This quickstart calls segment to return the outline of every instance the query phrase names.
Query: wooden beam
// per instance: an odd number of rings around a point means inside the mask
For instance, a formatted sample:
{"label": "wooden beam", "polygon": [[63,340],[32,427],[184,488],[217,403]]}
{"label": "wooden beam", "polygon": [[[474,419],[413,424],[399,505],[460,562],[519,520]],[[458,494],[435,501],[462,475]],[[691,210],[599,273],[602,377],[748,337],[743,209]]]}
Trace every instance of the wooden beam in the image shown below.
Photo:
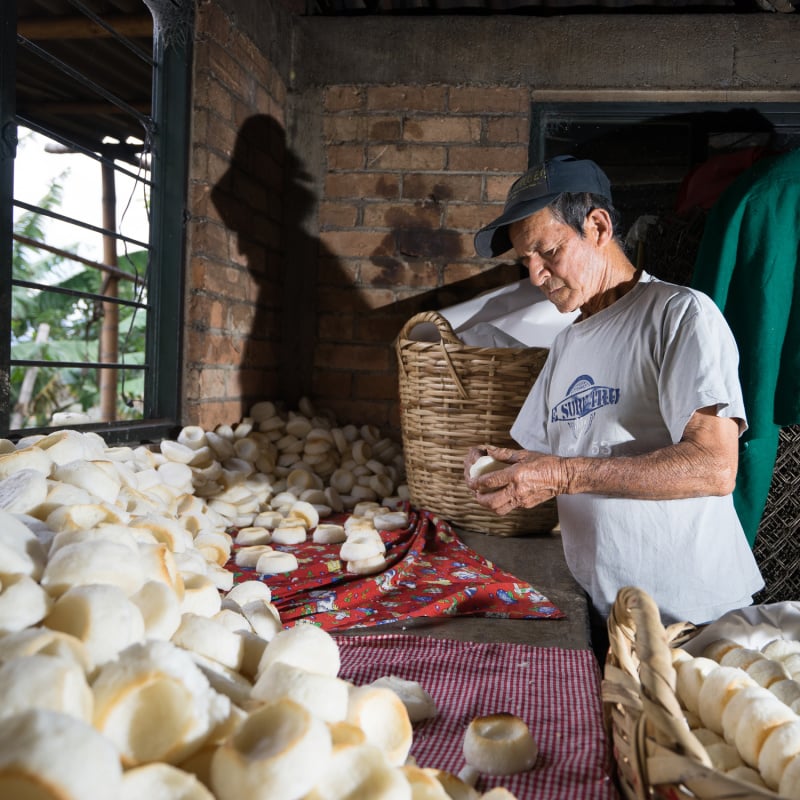
{"label": "wooden beam", "polygon": [[[83,17],[49,17],[47,18],[24,18],[17,21],[17,33],[32,41],[41,41],[59,39],[70,39],[74,40],[100,38],[108,38],[112,35],[107,30],[90,19]],[[148,15],[140,16],[118,16],[108,17],[104,21],[120,35],[130,38],[153,38],[153,19]]]}

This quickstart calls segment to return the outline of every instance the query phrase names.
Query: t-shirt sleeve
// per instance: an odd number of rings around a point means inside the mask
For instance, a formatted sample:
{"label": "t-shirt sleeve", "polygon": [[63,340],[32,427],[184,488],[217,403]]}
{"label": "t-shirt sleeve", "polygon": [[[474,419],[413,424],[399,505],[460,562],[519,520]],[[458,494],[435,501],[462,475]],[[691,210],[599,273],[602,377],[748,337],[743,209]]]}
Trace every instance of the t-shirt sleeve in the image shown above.
{"label": "t-shirt sleeve", "polygon": [[705,407],[716,407],[718,416],[738,419],[740,436],[747,428],[746,417],[738,372],[738,352],[735,340],[725,319],[715,304],[706,295],[695,291],[686,303],[679,303],[670,313],[676,315],[669,327],[672,333],[664,339],[659,382],[659,392],[661,411],[674,443],[680,441],[689,420],[696,411]]}

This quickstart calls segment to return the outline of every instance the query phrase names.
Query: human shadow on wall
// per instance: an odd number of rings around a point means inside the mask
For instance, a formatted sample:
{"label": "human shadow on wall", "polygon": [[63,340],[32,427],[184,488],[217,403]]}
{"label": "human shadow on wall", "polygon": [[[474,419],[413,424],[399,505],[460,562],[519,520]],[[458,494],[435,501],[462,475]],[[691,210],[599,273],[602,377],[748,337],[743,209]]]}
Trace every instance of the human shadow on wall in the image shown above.
{"label": "human shadow on wall", "polygon": [[[438,285],[423,290],[395,303],[392,312],[398,323],[398,332],[411,317],[425,311],[437,311],[473,298],[486,291],[506,285],[523,278],[523,271],[517,263],[500,263],[481,269],[478,265],[476,274],[460,280],[451,280],[447,268],[475,255],[465,247],[462,233],[456,230],[439,228],[425,219],[425,215],[394,208],[386,216],[386,222],[392,229],[370,256],[371,263],[378,269],[372,281],[375,288],[402,285],[415,289],[415,274],[425,275],[427,280],[434,279]],[[435,186],[425,203],[435,206],[453,195],[446,185]]]}
{"label": "human shadow on wall", "polygon": [[[318,238],[310,233],[307,225],[317,203],[311,176],[302,162],[287,145],[284,127],[268,115],[254,115],[245,120],[239,131],[228,169],[212,189],[211,199],[224,224],[236,234],[235,245],[251,276],[257,293],[256,298],[242,297],[244,313],[248,313],[247,304],[254,302],[253,320],[240,363],[243,396],[250,401],[274,397],[294,407],[301,396],[310,394],[316,333],[316,286],[318,258],[331,256],[321,252]],[[232,252],[229,257],[234,261],[238,258]]]}

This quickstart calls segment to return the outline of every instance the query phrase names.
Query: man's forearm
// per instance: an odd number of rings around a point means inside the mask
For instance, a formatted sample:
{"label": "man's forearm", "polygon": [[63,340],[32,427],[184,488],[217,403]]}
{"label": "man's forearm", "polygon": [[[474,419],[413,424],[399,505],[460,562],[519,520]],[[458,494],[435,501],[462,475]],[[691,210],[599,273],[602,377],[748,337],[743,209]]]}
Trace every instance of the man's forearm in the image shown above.
{"label": "man's forearm", "polygon": [[661,500],[705,496],[719,496],[728,494],[733,490],[736,473],[736,463],[701,450],[694,443],[681,442],[672,446],[638,456],[602,458],[584,457],[563,458],[563,470],[566,475],[566,485],[561,493],[568,494],[588,493],[627,498]]}

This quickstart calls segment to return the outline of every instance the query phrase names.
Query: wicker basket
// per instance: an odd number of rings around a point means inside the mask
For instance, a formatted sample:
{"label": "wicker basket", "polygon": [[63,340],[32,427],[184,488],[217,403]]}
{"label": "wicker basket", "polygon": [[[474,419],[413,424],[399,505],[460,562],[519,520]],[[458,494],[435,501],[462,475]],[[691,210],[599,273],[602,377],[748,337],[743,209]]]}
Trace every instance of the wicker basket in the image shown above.
{"label": "wicker basket", "polygon": [[610,650],[606,661],[602,692],[605,716],[614,752],[620,789],[629,800],[734,800],[777,800],[779,795],[728,776],[714,769],[704,748],[690,731],[675,693],[676,678],[669,648],[682,644],[697,631],[690,623],[662,627],[657,605],[644,591],[627,586],[619,591],[609,619]]}
{"label": "wicker basket", "polygon": [[[547,348],[485,348],[464,345],[453,332],[447,320],[436,312],[424,312],[410,318],[396,339],[399,379],[400,414],[406,471],[412,504],[436,513],[453,524],[469,530],[504,536],[551,531],[557,522],[556,502],[552,501],[532,509],[520,509],[502,517],[475,503],[464,481],[464,457],[471,447],[480,445],[515,446],[508,433],[548,353]],[[432,322],[440,334],[440,342],[414,341],[408,337],[415,326]]]}

